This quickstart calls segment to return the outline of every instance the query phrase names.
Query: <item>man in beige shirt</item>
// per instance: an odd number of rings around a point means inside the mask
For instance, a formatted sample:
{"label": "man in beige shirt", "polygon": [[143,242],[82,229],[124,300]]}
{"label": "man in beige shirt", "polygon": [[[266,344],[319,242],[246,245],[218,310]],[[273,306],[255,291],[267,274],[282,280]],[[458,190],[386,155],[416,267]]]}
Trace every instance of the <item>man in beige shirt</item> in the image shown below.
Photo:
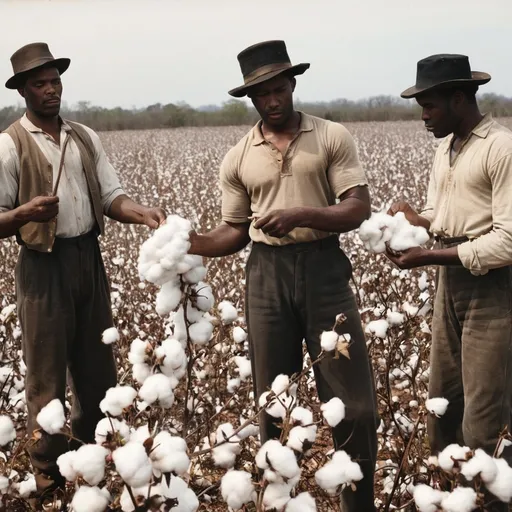
{"label": "man in beige shirt", "polygon": [[[346,451],[360,463],[364,476],[355,493],[349,488],[343,492],[343,511],[374,512],[373,475],[376,458],[376,403],[372,372],[355,297],[349,285],[352,269],[349,260],[340,248],[337,234],[355,229],[370,215],[370,201],[365,174],[361,166],[353,139],[344,126],[295,111],[293,105],[295,75],[303,73],[310,64],[291,65],[284,41],[268,41],[246,48],[238,57],[244,78],[244,85],[229,92],[237,98],[248,94],[262,119],[225,157],[219,170],[222,193],[222,225],[209,233],[191,236],[191,253],[214,258],[238,252],[252,240],[252,250],[247,264],[246,311],[256,401],[270,386],[277,375],[299,373],[303,368],[302,349],[304,339],[312,361],[321,353],[320,334],[333,328],[338,314],[342,313],[348,318],[338,329],[351,335],[350,358],[334,358],[332,354],[313,368],[320,398],[324,403],[334,397],[340,397],[346,406],[346,418],[333,431],[335,446]],[[263,414],[260,420],[260,442],[279,437],[280,431],[269,415]]]}
{"label": "man in beige shirt", "polygon": [[[6,83],[7,88],[18,91],[26,103],[26,114],[0,135],[0,238],[16,237],[21,246],[16,268],[17,311],[21,326],[23,356],[27,367],[25,378],[29,437],[38,427],[36,418],[40,410],[55,398],[65,404],[67,371],[73,396],[71,423],[73,435],[84,442],[94,442],[95,428],[102,415],[99,405],[109,387],[116,386],[117,374],[111,346],[102,343],[102,331],[113,326],[109,287],[97,239],[104,230],[104,216],[126,223],[144,224],[155,229],[166,219],[162,208],[148,208],[135,203],[124,193],[114,170],[108,161],[98,136],[93,130],[77,123],[66,122],[59,116],[62,91],[61,75],[69,67],[70,59],[54,59],[46,43],[33,43],[20,48],[11,58],[14,74]],[[41,432],[41,438],[29,447],[38,493],[30,502],[37,511],[51,495],[65,484],[56,464],[57,457],[70,448],[64,435],[51,435]]]}
{"label": "man in beige shirt", "polygon": [[[404,92],[403,97],[414,97],[423,110],[422,118],[428,130],[437,138],[443,138],[437,150],[432,168],[425,208],[418,214],[407,203],[395,203],[389,213],[403,211],[411,223],[428,228],[438,243],[433,250],[414,248],[399,254],[388,253],[389,258],[401,268],[412,268],[427,265],[438,265],[437,291],[434,307],[429,397],[445,397],[450,403],[446,414],[441,418],[429,418],[428,428],[432,449],[435,453],[451,443],[460,442],[472,448],[482,448],[492,455],[503,429],[512,430],[512,132],[495,121],[490,114],[481,115],[475,97],[478,86],[491,80],[487,73],[471,72],[468,57],[459,55],[435,55],[418,62],[417,84]],[[504,452],[508,462],[512,463],[512,454]]]}

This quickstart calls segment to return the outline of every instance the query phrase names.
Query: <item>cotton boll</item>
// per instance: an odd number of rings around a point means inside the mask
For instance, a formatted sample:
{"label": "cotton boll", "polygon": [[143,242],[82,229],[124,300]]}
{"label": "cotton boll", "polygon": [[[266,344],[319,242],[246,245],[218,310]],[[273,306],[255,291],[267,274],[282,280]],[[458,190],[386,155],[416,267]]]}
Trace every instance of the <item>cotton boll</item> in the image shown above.
{"label": "cotton boll", "polygon": [[143,341],[138,338],[134,339],[130,346],[130,350],[128,356],[129,361],[132,365],[144,363],[146,358],[146,353],[148,346],[148,342]]}
{"label": "cotton boll", "polygon": [[315,442],[316,438],[317,426],[313,425],[309,427],[298,426],[294,427],[290,431],[287,443],[287,446],[298,452],[303,452],[305,446],[311,445]]}
{"label": "cotton boll", "polygon": [[0,418],[0,446],[5,446],[11,442],[16,438],[16,432],[13,423],[9,416],[2,415]]}
{"label": "cotton boll", "polygon": [[472,512],[476,507],[477,494],[474,489],[462,487],[458,487],[442,499],[441,506],[444,512]]}
{"label": "cotton boll", "polygon": [[172,385],[170,379],[161,373],[157,373],[152,375],[145,380],[144,383],[139,391],[139,395],[141,399],[149,404],[152,404],[158,400],[161,407],[166,408],[170,408],[174,402],[174,394],[172,390]]}
{"label": "cotton boll", "polygon": [[140,487],[149,483],[152,475],[152,467],[151,462],[147,455],[143,445],[135,442],[130,441],[125,445],[115,450],[112,455],[117,471],[126,484],[132,487]]}
{"label": "cotton boll", "polygon": [[93,487],[81,486],[75,493],[72,502],[72,507],[74,512],[104,512],[111,498],[110,494],[106,488],[100,489],[97,487]]}
{"label": "cotton boll", "polygon": [[444,415],[446,411],[449,404],[448,400],[444,398],[431,398],[425,402],[425,406],[428,411],[438,417],[440,417]]}
{"label": "cotton boll", "polygon": [[236,356],[233,358],[237,366],[240,376],[241,380],[245,381],[248,377],[250,377],[252,373],[251,364],[250,360],[245,357],[241,356]]}
{"label": "cotton boll", "polygon": [[292,411],[290,417],[293,422],[299,423],[304,426],[311,425],[313,422],[313,415],[311,411],[307,409],[300,407],[295,407]]}
{"label": "cotton boll", "polygon": [[233,330],[233,340],[237,343],[242,343],[246,341],[247,339],[247,334],[244,329],[238,326],[236,326]]}
{"label": "cotton boll", "polygon": [[163,473],[168,473],[172,472],[177,475],[183,475],[187,471],[190,464],[190,460],[187,454],[187,445],[183,438],[171,436],[168,432],[163,431],[155,436],[152,450],[150,454],[154,469],[156,469]]}
{"label": "cotton boll", "polygon": [[202,320],[198,322],[193,324],[189,328],[189,334],[191,341],[198,345],[203,345],[207,344],[210,340],[212,336],[213,332],[213,326],[208,320]]}
{"label": "cotton boll", "polygon": [[175,375],[177,379],[181,379],[185,374],[188,361],[187,356],[180,342],[175,339],[171,338],[163,341],[162,344],[155,352],[158,357],[163,359],[163,372],[168,376]]}
{"label": "cotton boll", "polygon": [[75,481],[78,476],[78,474],[73,464],[76,453],[76,450],[66,452],[58,457],[56,462],[59,469],[60,474],[67,480],[71,482]]}
{"label": "cotton boll", "polygon": [[199,507],[199,501],[196,495],[187,485],[184,480],[179,477],[172,477],[168,488],[165,480],[165,478],[161,485],[164,497],[178,500],[178,506],[173,508],[171,512],[196,512]]}
{"label": "cotton boll", "polygon": [[444,497],[448,495],[448,493],[439,491],[434,489],[427,485],[423,484],[420,484],[414,487],[413,496],[414,501],[420,512],[437,512]]}
{"label": "cotton boll", "polygon": [[324,418],[331,427],[336,427],[345,417],[345,406],[341,399],[334,397],[328,403],[322,404],[321,409]]}
{"label": "cotton boll", "polygon": [[405,316],[402,314],[398,312],[388,311],[387,316],[387,320],[390,326],[397,326],[403,324],[405,320]]}
{"label": "cotton boll", "polygon": [[98,485],[105,476],[105,459],[110,452],[105,448],[96,444],[89,444],[87,445],[82,445],[72,457],[71,462],[73,468],[77,474],[81,475],[88,484],[92,486]]}
{"label": "cotton boll", "polygon": [[[164,496],[164,491],[161,485],[155,484],[150,487],[147,485],[136,488],[132,488],[132,492],[139,507],[143,506],[146,499],[149,496],[161,503],[165,502],[163,498],[156,499],[156,496]],[[135,510],[133,502],[126,486],[125,486],[121,494],[120,501],[121,510],[124,512],[134,512]]]}
{"label": "cotton boll", "polygon": [[196,294],[196,305],[198,309],[204,312],[210,311],[214,305],[214,299],[211,287],[204,282],[200,282],[195,285],[194,290]]}
{"label": "cotton boll", "polygon": [[236,309],[233,304],[228,301],[223,301],[218,305],[218,309],[221,314],[221,318],[222,322],[226,325],[233,323],[238,317],[238,313]]}
{"label": "cotton boll", "polygon": [[336,451],[333,456],[332,460],[327,463],[315,473],[315,479],[318,485],[328,493],[332,495],[336,494],[338,487],[349,485],[362,479],[363,475],[359,465],[351,460],[347,453],[343,451]]}
{"label": "cotton boll", "polygon": [[317,510],[315,499],[307,492],[303,492],[298,495],[290,500],[286,505],[285,512],[316,512]]}
{"label": "cotton boll", "polygon": [[102,334],[102,342],[105,344],[111,344],[118,341],[120,338],[117,328],[113,327],[110,328],[105,330]]}
{"label": "cotton boll", "polygon": [[0,476],[0,496],[5,493],[8,490],[9,486],[9,480],[8,478],[4,476]]}
{"label": "cotton boll", "polygon": [[256,463],[260,469],[270,469],[278,474],[285,479],[291,479],[300,474],[300,470],[294,452],[289,448],[282,445],[279,441],[273,440],[269,440],[261,447],[256,456]]}
{"label": "cotton boll", "polygon": [[183,275],[184,281],[190,284],[196,284],[204,279],[207,273],[207,269],[203,266],[200,266],[193,268],[189,271]]}
{"label": "cotton boll", "polygon": [[461,465],[461,473],[466,479],[471,480],[480,474],[483,482],[487,484],[493,482],[497,475],[498,471],[496,464],[496,460],[481,449],[476,449],[472,458],[467,462],[463,462]]}
{"label": "cotton boll", "polygon": [[95,430],[95,441],[97,444],[101,444],[107,441],[107,436],[112,433],[117,432],[124,441],[128,441],[130,437],[130,430],[128,425],[124,421],[120,421],[115,418],[102,418],[98,423]]}
{"label": "cotton boll", "polygon": [[438,456],[439,465],[443,470],[448,472],[452,471],[455,463],[454,461],[466,461],[471,451],[469,447],[463,447],[457,444],[451,444],[446,447]]}
{"label": "cotton boll", "polygon": [[132,368],[133,377],[137,383],[142,384],[144,383],[147,378],[151,375],[151,369],[148,364],[142,363],[144,364],[134,364]]}
{"label": "cotton boll", "polygon": [[173,279],[163,284],[156,297],[156,304],[155,308],[157,313],[162,317],[168,315],[172,311],[176,309],[182,299],[182,292],[181,292],[179,280]]}
{"label": "cotton boll", "polygon": [[383,319],[373,321],[369,322],[366,329],[367,332],[373,334],[378,337],[383,339],[386,338],[387,332],[389,325],[387,321]]}
{"label": "cotton boll", "polygon": [[512,500],[512,469],[504,459],[498,458],[500,459],[494,459],[496,465],[497,471],[496,477],[493,481],[486,484],[487,489],[495,496],[503,502],[508,503]]}
{"label": "cotton boll", "polygon": [[320,338],[322,350],[329,352],[335,350],[338,341],[339,335],[334,331],[323,331]]}
{"label": "cotton boll", "polygon": [[233,467],[235,463],[237,454],[230,449],[228,444],[224,444],[213,448],[212,453],[213,459],[216,466],[223,468],[228,469]]}
{"label": "cotton boll", "polygon": [[229,393],[234,393],[241,383],[241,380],[238,378],[234,378],[227,381],[227,389]]}
{"label": "cotton boll", "polygon": [[250,473],[242,471],[238,471],[230,470],[221,478],[221,493],[224,500],[232,509],[237,510],[241,508],[245,504],[252,502],[256,500],[256,494]]}
{"label": "cotton boll", "polygon": [[48,403],[45,407],[43,407],[37,416],[37,422],[45,432],[51,435],[59,433],[63,427],[66,420],[62,403],[59,399],[54,399]]}
{"label": "cotton boll", "polygon": [[34,475],[30,474],[25,480],[18,483],[17,486],[19,494],[23,498],[28,498],[32,493],[36,492],[36,483]]}
{"label": "cotton boll", "polygon": [[197,255],[186,254],[176,265],[176,272],[179,274],[185,274],[194,268],[203,266],[203,261],[201,256]]}
{"label": "cotton boll", "polygon": [[290,382],[288,376],[284,374],[281,374],[276,377],[272,383],[271,388],[273,392],[277,395],[281,395],[289,386]]}
{"label": "cotton boll", "polygon": [[294,486],[284,483],[270,483],[266,488],[263,497],[263,504],[266,510],[270,510],[275,509],[279,511],[283,509],[290,500],[290,494]]}
{"label": "cotton boll", "polygon": [[[237,435],[241,440],[245,439],[252,436],[257,436],[259,432],[259,427],[251,423],[242,429]],[[243,424],[247,421],[246,420],[245,418],[241,417],[240,419],[240,423]]]}
{"label": "cotton boll", "polygon": [[128,408],[133,402],[137,395],[136,390],[129,386],[117,386],[107,390],[105,397],[100,403],[100,408],[103,413],[107,413],[113,416],[118,416],[122,414],[124,409]]}

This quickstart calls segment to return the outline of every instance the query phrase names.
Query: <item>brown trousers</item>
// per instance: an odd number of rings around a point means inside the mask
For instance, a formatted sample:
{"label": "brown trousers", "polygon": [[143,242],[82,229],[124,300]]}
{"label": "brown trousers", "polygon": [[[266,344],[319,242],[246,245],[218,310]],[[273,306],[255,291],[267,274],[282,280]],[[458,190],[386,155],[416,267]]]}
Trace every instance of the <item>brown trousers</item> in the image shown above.
{"label": "brown trousers", "polygon": [[[275,377],[280,374],[291,375],[302,370],[303,364],[302,343],[304,339],[310,356],[314,361],[321,351],[320,336],[323,330],[331,330],[339,313],[344,313],[347,319],[340,330],[351,335],[350,359],[329,357],[313,368],[320,400],[325,402],[337,396],[346,404],[346,417],[333,431],[335,447],[344,450],[360,463],[364,476],[355,493],[347,489],[343,497],[343,511],[371,512],[375,510],[373,486],[377,447],[376,430],[378,423],[373,375],[360,318],[354,295],[349,285],[352,269],[349,260],[339,247],[337,237],[331,237],[322,241],[278,247],[258,243],[254,245],[247,264],[247,281],[246,310],[255,395],[256,399],[269,388]],[[271,438],[279,438],[280,432],[270,416],[264,413],[260,419],[260,434],[262,443]]]}
{"label": "brown trousers", "polygon": [[[22,330],[22,345],[24,361],[27,367],[25,381],[28,412],[28,434],[38,427],[36,418],[41,408],[57,397],[65,405],[66,380],[70,386],[73,396],[71,423],[73,435],[85,442],[93,442],[95,427],[103,416],[98,406],[108,388],[116,385],[116,369],[111,346],[104,345],[101,340],[102,332],[113,325],[110,303],[110,291],[97,239],[94,233],[74,238],[56,238],[53,253],[41,253],[22,247],[16,267],[16,288],[18,313]],[[52,483],[61,479],[56,464],[57,456],[70,449],[66,436],[45,434],[29,450],[40,492]]]}
{"label": "brown trousers", "polygon": [[[452,443],[463,444],[473,449],[481,448],[490,454],[494,452],[501,431],[506,427],[512,432],[512,266],[491,270],[487,275],[473,276],[465,267],[440,267],[438,274],[432,329],[431,370],[429,388],[429,397],[443,397],[449,400],[447,412],[440,419],[429,416],[428,431],[432,452],[436,453]],[[503,451],[508,463],[512,465],[512,454],[510,449]],[[492,510],[509,510],[501,505]]]}

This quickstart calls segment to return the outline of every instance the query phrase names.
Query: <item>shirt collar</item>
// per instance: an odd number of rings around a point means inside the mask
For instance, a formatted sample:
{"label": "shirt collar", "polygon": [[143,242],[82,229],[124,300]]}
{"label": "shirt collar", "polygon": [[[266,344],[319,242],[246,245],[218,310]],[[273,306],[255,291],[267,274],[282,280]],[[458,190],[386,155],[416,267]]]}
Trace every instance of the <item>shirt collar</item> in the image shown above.
{"label": "shirt collar", "polygon": [[[26,112],[22,117],[20,121],[21,125],[28,131],[32,133],[46,133],[42,129],[33,124],[28,118]],[[67,132],[71,130],[71,128],[59,115],[59,120],[61,124],[61,129]]]}
{"label": "shirt collar", "polygon": [[[298,134],[302,132],[308,132],[313,131],[314,127],[312,122],[310,116],[301,111],[298,111],[301,116],[301,119],[299,129],[297,133]],[[261,127],[262,121],[260,120],[252,129],[253,140],[252,145],[255,146],[262,144],[266,141],[262,133]]]}
{"label": "shirt collar", "polygon": [[[477,125],[473,129],[468,136],[464,139],[463,146],[471,139],[472,135],[485,139],[488,135],[491,129],[494,122],[493,118],[492,113],[487,113]],[[446,154],[451,150],[453,141],[455,137],[453,134],[449,143],[446,148],[445,153]]]}

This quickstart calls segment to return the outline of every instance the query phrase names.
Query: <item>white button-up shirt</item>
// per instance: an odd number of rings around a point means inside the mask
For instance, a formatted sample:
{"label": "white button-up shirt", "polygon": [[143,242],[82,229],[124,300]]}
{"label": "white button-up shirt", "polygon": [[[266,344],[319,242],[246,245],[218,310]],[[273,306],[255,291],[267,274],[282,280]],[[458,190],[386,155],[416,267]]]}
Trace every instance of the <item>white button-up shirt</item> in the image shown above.
{"label": "white button-up shirt", "polygon": [[[95,224],[95,220],[86,178],[78,148],[74,141],[69,139],[65,153],[64,163],[60,180],[56,194],[59,198],[59,213],[57,218],[56,237],[72,237],[84,234],[92,230]],[[18,192],[19,183],[20,161],[14,142],[7,133],[0,133],[0,211],[8,211],[14,209]],[[93,143],[96,157],[96,166],[103,210],[106,215],[115,198],[124,193],[115,170],[108,160],[98,135],[91,129],[84,126]],[[49,135],[29,121],[25,114],[21,120],[21,126],[29,132],[48,161],[53,167],[53,186],[56,182],[60,163],[62,148],[67,134],[71,129],[69,125],[64,122],[61,127],[60,145]]]}

